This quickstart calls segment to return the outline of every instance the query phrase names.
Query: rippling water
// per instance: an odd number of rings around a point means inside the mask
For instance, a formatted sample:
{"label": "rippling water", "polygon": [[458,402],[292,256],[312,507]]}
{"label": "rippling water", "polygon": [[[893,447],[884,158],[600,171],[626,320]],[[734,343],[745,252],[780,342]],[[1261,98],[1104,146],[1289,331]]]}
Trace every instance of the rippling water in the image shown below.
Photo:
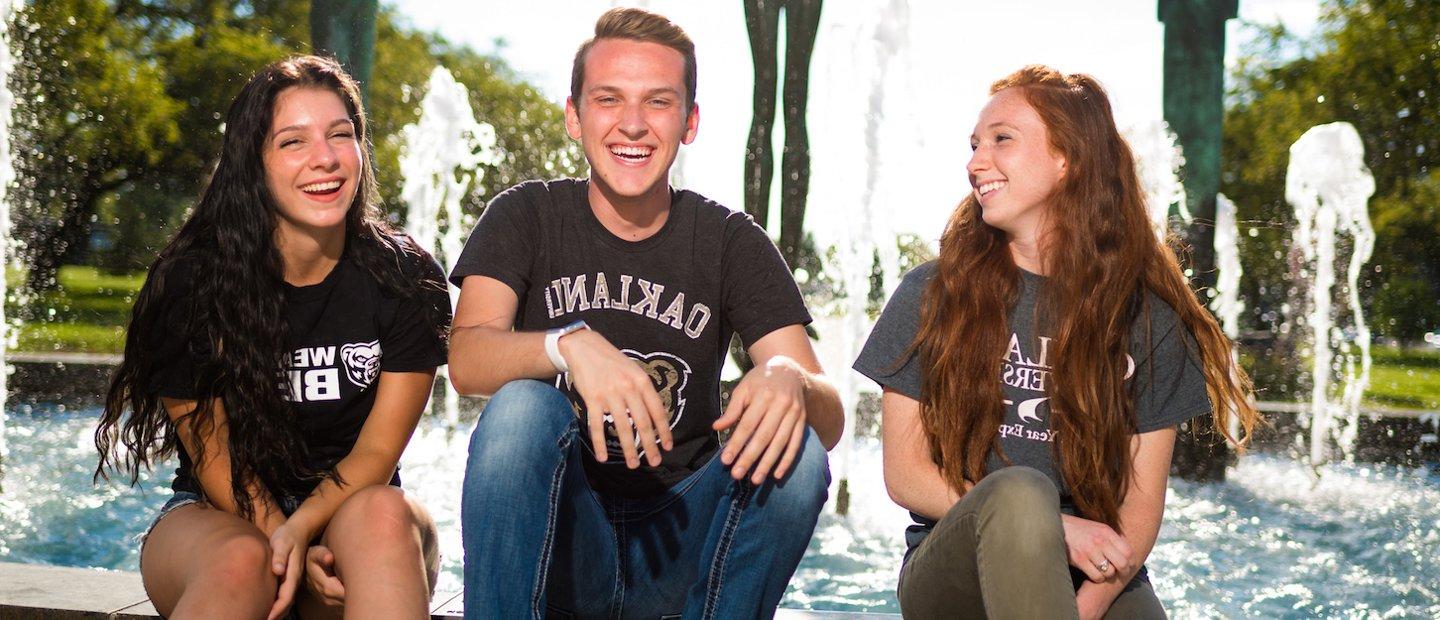
{"label": "rippling water", "polygon": [[[1156,591],[1175,618],[1254,617],[1440,618],[1440,467],[1406,468],[1384,465],[1326,465],[1316,475],[1306,466],[1281,458],[1257,455],[1244,458],[1225,484],[1195,484],[1173,480],[1159,541],[1148,561]],[[10,448],[5,494],[0,497],[0,561],[137,570],[138,546],[134,539],[168,495],[169,467],[143,479],[135,490],[118,483],[91,484],[95,411],[23,406],[12,410],[7,432]],[[850,464],[852,502],[849,516],[824,515],[786,597],[785,606],[819,609],[897,611],[893,590],[903,549],[902,532],[909,518],[884,495],[877,444],[858,441]],[[426,421],[401,462],[409,491],[418,495],[436,517],[445,561],[439,589],[453,591],[460,588],[458,490],[463,471],[464,433],[450,433],[437,422]]]}

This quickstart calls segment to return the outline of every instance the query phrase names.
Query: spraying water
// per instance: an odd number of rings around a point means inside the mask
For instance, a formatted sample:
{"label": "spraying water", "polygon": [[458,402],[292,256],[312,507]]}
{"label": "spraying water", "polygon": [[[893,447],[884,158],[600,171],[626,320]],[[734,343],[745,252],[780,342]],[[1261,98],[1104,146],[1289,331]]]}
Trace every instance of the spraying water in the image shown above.
{"label": "spraying water", "polygon": [[[461,252],[465,231],[461,203],[469,191],[479,191],[484,172],[479,166],[498,162],[495,131],[490,124],[476,122],[466,87],[456,81],[450,72],[442,66],[437,66],[431,74],[418,121],[401,129],[404,142],[399,164],[405,181],[401,195],[408,208],[406,220],[407,230],[421,246],[434,250],[448,274]],[[447,385],[444,400],[444,416],[452,428],[458,422],[458,393]],[[452,309],[457,301],[458,290],[449,287]]]}
{"label": "spraying water", "polygon": [[1218,270],[1215,297],[1211,300],[1210,307],[1220,321],[1224,332],[1232,341],[1239,336],[1239,317],[1245,306],[1240,297],[1239,284],[1243,270],[1240,263],[1238,247],[1238,232],[1235,203],[1222,194],[1217,193],[1214,242],[1215,259]]}
{"label": "spraying water", "polygon": [[[16,9],[21,8],[20,0],[0,0],[0,266],[8,266],[10,231],[10,204],[7,198],[8,190],[15,178],[15,174],[11,159],[10,127],[14,98],[8,87],[9,78],[16,64],[9,38],[9,25]],[[4,361],[11,335],[4,311],[4,301],[9,297],[5,278],[0,278],[0,492],[3,492],[4,469],[8,448],[5,439],[5,415],[4,406],[7,395],[6,379],[8,374]]]}
{"label": "spraying water", "polygon": [[[1363,162],[1363,144],[1354,126],[1341,122],[1313,127],[1291,146],[1285,198],[1295,210],[1294,244],[1303,254],[1302,274],[1311,275],[1308,322],[1311,336],[1312,380],[1310,456],[1312,465],[1325,461],[1328,443],[1333,439],[1347,455],[1351,454],[1357,430],[1361,397],[1368,386],[1371,367],[1370,334],[1361,310],[1357,282],[1363,264],[1370,258],[1376,238],[1368,216],[1367,201],[1375,190],[1375,181]],[[1335,267],[1342,234],[1349,237],[1347,280],[1337,286]],[[1336,316],[1336,292],[1347,301]],[[1340,380],[1339,402],[1334,402],[1337,390],[1332,387],[1337,374]]]}
{"label": "spraying water", "polygon": [[1185,161],[1176,136],[1165,121],[1157,121],[1128,128],[1124,133],[1136,159],[1137,168],[1150,216],[1152,227],[1158,236],[1163,239],[1169,230],[1169,221],[1172,208],[1177,209],[1182,222],[1189,223],[1192,218],[1187,206],[1185,188],[1179,176]]}
{"label": "spraying water", "polygon": [[[862,186],[857,200],[853,194],[840,203],[847,206],[845,217],[848,225],[836,246],[836,270],[845,292],[841,317],[842,327],[838,351],[839,363],[830,366],[842,370],[855,358],[872,324],[868,311],[872,285],[871,278],[878,253],[885,296],[898,284],[899,253],[895,233],[885,217],[877,217],[892,201],[882,181],[885,158],[882,154],[882,131],[887,109],[887,94],[893,87],[891,80],[909,41],[909,0],[888,0],[882,7],[878,7],[871,28],[857,32],[857,50],[873,50],[873,57],[864,60],[870,82],[870,91],[864,111],[864,146],[866,155]],[[856,372],[833,372],[846,416],[846,430],[834,457],[840,485],[836,493],[836,511],[842,514],[848,512],[851,487],[850,482],[857,430],[855,414],[859,406],[863,380]]]}

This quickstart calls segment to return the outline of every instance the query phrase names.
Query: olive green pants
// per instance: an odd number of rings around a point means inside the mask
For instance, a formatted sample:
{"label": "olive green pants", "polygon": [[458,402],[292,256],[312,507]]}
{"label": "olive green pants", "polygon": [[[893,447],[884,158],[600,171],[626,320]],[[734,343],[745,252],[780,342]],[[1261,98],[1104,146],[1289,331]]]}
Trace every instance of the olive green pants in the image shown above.
{"label": "olive green pants", "polygon": [[[908,558],[901,570],[898,595],[903,617],[919,619],[946,618],[1044,619],[1077,617],[1075,586],[1068,564],[1058,493],[1051,480],[1033,468],[1013,466],[989,474],[946,514]],[[1147,582],[1137,581],[1114,601],[1105,619],[1164,619],[1166,613]]]}

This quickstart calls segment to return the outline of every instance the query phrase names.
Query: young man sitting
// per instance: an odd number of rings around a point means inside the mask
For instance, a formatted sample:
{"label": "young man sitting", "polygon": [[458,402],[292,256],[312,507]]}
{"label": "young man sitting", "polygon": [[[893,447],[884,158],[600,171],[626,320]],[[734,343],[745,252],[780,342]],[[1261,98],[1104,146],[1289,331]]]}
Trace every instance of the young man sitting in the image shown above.
{"label": "young man sitting", "polygon": [[[816,360],[804,327],[810,320],[797,286],[770,238],[748,216],[667,184],[679,147],[694,140],[699,120],[694,45],[680,28],[660,16],[636,9],[615,9],[601,16],[594,36],[576,54],[566,115],[567,132],[581,143],[591,168],[589,178],[523,183],[494,198],[478,222],[450,279],[461,288],[449,360],[451,381],[464,394],[493,394],[472,435],[462,503],[467,618],[540,618],[549,610],[585,617],[751,618],[772,616],[812,534],[829,482],[826,450],[835,445],[844,427],[840,399]],[[756,366],[742,378],[722,413],[719,377],[731,337],[737,332]],[[721,446],[717,431],[729,429],[729,440]]]}

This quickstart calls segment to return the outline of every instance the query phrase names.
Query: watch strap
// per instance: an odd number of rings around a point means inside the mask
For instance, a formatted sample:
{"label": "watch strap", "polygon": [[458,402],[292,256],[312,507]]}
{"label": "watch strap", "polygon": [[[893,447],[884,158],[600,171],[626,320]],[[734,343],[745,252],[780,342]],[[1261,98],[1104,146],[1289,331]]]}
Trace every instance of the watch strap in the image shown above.
{"label": "watch strap", "polygon": [[547,356],[551,362],[560,373],[565,373],[570,371],[568,364],[559,351],[558,344],[560,337],[583,329],[590,329],[584,321],[576,321],[565,326],[547,331],[544,341],[544,346]]}

